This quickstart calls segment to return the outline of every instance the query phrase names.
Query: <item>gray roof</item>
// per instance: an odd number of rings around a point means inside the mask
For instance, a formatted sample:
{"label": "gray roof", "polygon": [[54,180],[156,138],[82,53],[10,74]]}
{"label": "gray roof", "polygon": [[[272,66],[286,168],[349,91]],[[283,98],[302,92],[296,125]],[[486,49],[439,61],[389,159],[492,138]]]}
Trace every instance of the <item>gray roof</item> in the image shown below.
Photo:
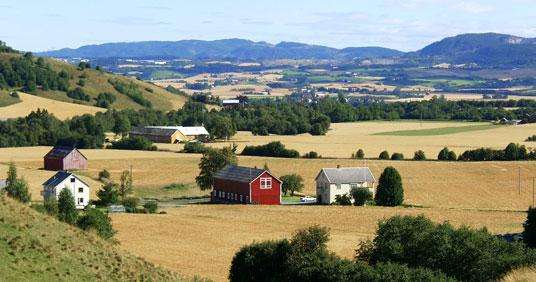
{"label": "gray roof", "polygon": [[50,186],[55,187],[65,180],[71,176],[73,176],[75,177],[83,183],[89,186],[89,185],[73,173],[72,173],[65,171],[59,171],[53,176],[41,185],[46,186]]}
{"label": "gray roof", "polygon": [[177,129],[169,128],[146,127],[145,127],[135,127],[131,129],[130,133],[133,134],[143,135],[158,136],[164,136],[171,137],[176,131],[177,133]]}
{"label": "gray roof", "polygon": [[233,165],[229,165],[218,171],[214,176],[214,178],[235,181],[240,182],[249,183],[266,171],[261,169],[237,166]]}
{"label": "gray roof", "polygon": [[351,183],[368,182],[375,182],[375,179],[372,173],[368,167],[342,167],[340,168],[323,168],[320,172],[317,178],[323,173],[325,174],[327,178],[330,183],[339,184]]}
{"label": "gray roof", "polygon": [[88,159],[75,148],[62,146],[54,146],[45,156],[45,158],[50,158],[54,159],[63,158],[70,154],[71,152],[76,150],[77,151],[86,159]]}

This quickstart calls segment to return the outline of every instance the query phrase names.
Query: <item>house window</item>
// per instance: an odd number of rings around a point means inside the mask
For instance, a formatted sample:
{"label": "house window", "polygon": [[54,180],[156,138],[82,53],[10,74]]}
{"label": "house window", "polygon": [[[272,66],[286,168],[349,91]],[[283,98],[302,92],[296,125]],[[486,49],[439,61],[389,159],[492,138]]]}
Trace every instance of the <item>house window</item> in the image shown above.
{"label": "house window", "polygon": [[84,190],[83,187],[79,187],[78,190],[79,193],[83,193]]}
{"label": "house window", "polygon": [[243,195],[240,195],[240,202],[243,202]]}
{"label": "house window", "polygon": [[83,204],[84,201],[83,198],[78,198],[78,202],[79,204]]}
{"label": "house window", "polygon": [[351,185],[350,183],[350,188],[353,189],[357,189],[358,188],[358,184],[354,183],[352,183]]}
{"label": "house window", "polygon": [[341,184],[337,184],[337,189],[340,190],[341,188]]}
{"label": "house window", "polygon": [[270,178],[261,178],[260,181],[260,188],[263,189],[271,189],[272,187],[272,179]]}
{"label": "house window", "polygon": [[74,183],[75,182],[75,178],[73,177],[70,179],[71,183]]}
{"label": "house window", "polygon": [[234,194],[234,200],[236,201],[238,199],[238,195],[236,194]]}

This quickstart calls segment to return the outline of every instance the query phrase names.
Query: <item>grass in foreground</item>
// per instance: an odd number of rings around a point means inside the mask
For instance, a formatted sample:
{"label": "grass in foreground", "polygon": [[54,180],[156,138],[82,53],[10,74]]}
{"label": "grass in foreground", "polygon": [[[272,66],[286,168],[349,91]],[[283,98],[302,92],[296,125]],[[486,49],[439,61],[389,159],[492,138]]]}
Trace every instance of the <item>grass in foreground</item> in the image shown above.
{"label": "grass in foreground", "polygon": [[448,127],[436,128],[413,130],[406,130],[396,131],[382,132],[374,134],[375,135],[405,136],[427,136],[446,135],[467,132],[484,130],[495,129],[501,126],[490,124],[484,125],[476,125],[466,126]]}
{"label": "grass in foreground", "polygon": [[77,228],[58,221],[54,218],[41,214],[34,210],[10,199],[4,197],[0,202],[0,276],[2,281],[149,281],[179,281],[180,277],[174,273],[157,267],[141,259],[119,250],[110,243],[101,239],[96,235],[83,232]]}
{"label": "grass in foreground", "polygon": [[20,102],[21,101],[20,98],[14,97],[10,95],[8,91],[0,91],[0,107],[3,107],[15,104]]}

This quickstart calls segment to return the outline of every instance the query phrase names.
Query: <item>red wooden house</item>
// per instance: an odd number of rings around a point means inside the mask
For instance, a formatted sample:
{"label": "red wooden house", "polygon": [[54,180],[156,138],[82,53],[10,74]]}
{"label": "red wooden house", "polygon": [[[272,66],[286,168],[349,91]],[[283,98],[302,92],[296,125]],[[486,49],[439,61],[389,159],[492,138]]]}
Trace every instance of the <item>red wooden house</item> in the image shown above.
{"label": "red wooden house", "polygon": [[44,166],[45,170],[52,170],[56,171],[63,170],[78,170],[87,169],[87,158],[79,151],[75,148],[63,147],[55,147],[44,156]]}
{"label": "red wooden house", "polygon": [[246,204],[279,205],[281,202],[281,188],[282,182],[278,178],[274,176],[267,170],[229,165],[216,173],[214,177],[213,190],[211,196],[212,202]]}

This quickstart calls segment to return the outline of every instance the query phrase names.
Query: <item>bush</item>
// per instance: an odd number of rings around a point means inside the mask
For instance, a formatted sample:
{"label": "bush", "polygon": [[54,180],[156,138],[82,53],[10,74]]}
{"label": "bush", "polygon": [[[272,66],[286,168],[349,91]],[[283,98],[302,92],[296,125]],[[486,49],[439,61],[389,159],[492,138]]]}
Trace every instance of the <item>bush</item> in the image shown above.
{"label": "bush", "polygon": [[382,160],[388,160],[390,159],[388,151],[382,151],[379,156],[379,159]]}
{"label": "bush", "polygon": [[108,170],[104,169],[103,170],[99,172],[98,177],[100,181],[109,180],[110,180],[111,175],[110,174]]}
{"label": "bush", "polygon": [[276,142],[271,142],[265,145],[253,146],[245,146],[245,147],[240,155],[253,156],[264,156],[270,157],[293,158],[299,158],[299,152],[295,150],[287,149],[285,147],[280,141],[274,141]]}
{"label": "bush", "polygon": [[426,157],[424,151],[420,150],[419,150],[414,153],[413,161],[414,160],[419,161],[426,160]]}
{"label": "bush", "polygon": [[110,217],[106,214],[99,210],[94,208],[91,208],[86,211],[84,215],[79,218],[77,222],[77,226],[82,229],[86,231],[93,230],[101,237],[105,239],[109,239],[113,237],[116,232],[113,230]]}
{"label": "bush", "polygon": [[524,141],[529,142],[536,142],[536,135],[531,135],[533,136],[530,136]]}
{"label": "bush", "polygon": [[317,152],[313,151],[312,151],[310,152],[309,152],[305,154],[304,154],[303,158],[312,159],[322,158],[322,156],[320,156]]}
{"label": "bush", "polygon": [[366,202],[372,200],[373,198],[373,194],[368,188],[362,187],[358,187],[360,188],[355,188],[350,191],[351,195],[354,200],[354,205],[359,206],[364,206]]}
{"label": "bush", "polygon": [[335,200],[335,202],[337,205],[348,206],[352,204],[351,201],[351,197],[349,195],[345,194],[341,195],[336,195]]}
{"label": "bush", "polygon": [[98,94],[96,101],[95,106],[103,108],[110,108],[112,104],[116,101],[116,97],[114,94],[106,92],[105,92]]}
{"label": "bush", "polygon": [[455,152],[451,151],[446,147],[439,152],[438,156],[438,160],[447,161],[456,161],[457,159]]}
{"label": "bush", "polygon": [[443,272],[447,275],[463,281],[495,281],[509,271],[517,267],[535,263],[535,253],[524,248],[522,243],[509,243],[492,235],[485,230],[474,230],[466,227],[454,228],[449,223],[437,224],[422,216],[413,217],[409,216],[402,217],[396,216],[379,223],[377,234],[372,243],[364,244],[366,251],[358,250],[358,259],[368,261],[372,266],[380,263],[389,262],[407,265],[412,268],[421,267]]}
{"label": "bush", "polygon": [[199,142],[188,142],[184,145],[183,152],[186,153],[201,153],[201,154],[206,152],[207,148],[205,145]]}
{"label": "bush", "polygon": [[97,196],[99,199],[99,204],[103,206],[106,206],[116,204],[119,202],[119,191],[118,186],[116,183],[110,182],[101,187],[103,188],[97,192]]}
{"label": "bush", "polygon": [[358,149],[358,151],[354,154],[352,154],[352,158],[359,159],[364,159],[365,155],[363,150],[362,149]]}
{"label": "bush", "polygon": [[393,153],[391,157],[391,160],[402,160],[404,159],[404,155],[401,153]]}
{"label": "bush", "polygon": [[75,224],[78,216],[75,204],[75,200],[70,190],[64,187],[59,194],[58,205],[58,219],[67,223],[71,224]]}
{"label": "bush", "polygon": [[84,92],[81,87],[77,87],[73,90],[71,90],[67,92],[67,96],[74,99],[84,101],[90,101],[91,99],[91,97],[85,93]]}
{"label": "bush", "polygon": [[135,197],[128,197],[122,200],[122,204],[125,208],[126,212],[132,213],[136,212],[136,209],[139,203],[139,199]]}
{"label": "bush", "polygon": [[145,209],[148,213],[156,213],[156,212],[158,208],[158,203],[155,201],[148,201],[143,205]]}
{"label": "bush", "polygon": [[57,215],[59,210],[58,207],[58,202],[55,196],[51,197],[45,198],[43,206],[45,211],[48,215],[55,216]]}
{"label": "bush", "polygon": [[527,218],[523,225],[524,228],[523,233],[523,240],[526,245],[531,248],[536,248],[536,208],[532,207],[528,208],[528,213]]}
{"label": "bush", "polygon": [[397,206],[403,204],[403,198],[404,194],[403,190],[401,177],[397,170],[393,167],[386,167],[380,177],[375,199],[376,204],[380,206]]}
{"label": "bush", "polygon": [[121,81],[118,79],[109,79],[108,81],[118,92],[127,96],[136,103],[147,108],[151,108],[152,104],[149,100],[145,98],[140,90],[136,84],[130,81],[128,83]]}
{"label": "bush", "polygon": [[113,149],[126,150],[137,150],[156,151],[157,147],[153,145],[153,143],[149,140],[143,137],[134,136],[136,137],[132,137],[124,138],[118,141],[114,142],[112,142],[111,148]]}

